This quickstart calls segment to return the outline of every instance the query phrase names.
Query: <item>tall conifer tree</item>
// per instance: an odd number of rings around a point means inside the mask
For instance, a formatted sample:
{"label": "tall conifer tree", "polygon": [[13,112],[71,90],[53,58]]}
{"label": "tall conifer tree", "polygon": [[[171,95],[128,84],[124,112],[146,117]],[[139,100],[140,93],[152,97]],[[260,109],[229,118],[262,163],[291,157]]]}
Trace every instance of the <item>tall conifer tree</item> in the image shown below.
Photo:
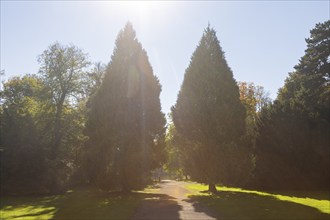
{"label": "tall conifer tree", "polygon": [[100,88],[90,100],[89,105],[88,122],[86,126],[86,133],[89,138],[87,144],[89,161],[88,165],[90,181],[98,183],[104,188],[116,187],[124,191],[128,191],[145,185],[150,170],[156,166],[161,161],[160,158],[164,145],[165,119],[161,109],[159,96],[161,91],[161,86],[151,67],[145,50],[137,39],[132,25],[129,22],[119,34],[117,38],[115,48]]}
{"label": "tall conifer tree", "polygon": [[184,149],[189,156],[189,160],[193,168],[190,174],[193,179],[209,184],[209,191],[216,192],[215,184],[221,180],[227,178],[230,174],[230,164],[232,164],[233,148],[238,147],[233,144],[239,140],[245,129],[245,110],[239,99],[239,90],[236,82],[233,77],[233,74],[225,59],[224,53],[221,48],[214,29],[207,27],[195,51],[192,56],[190,64],[186,70],[183,83],[180,90],[176,104],[172,109],[174,123],[180,135],[190,143]]}
{"label": "tall conifer tree", "polygon": [[283,87],[279,90],[278,95],[274,103],[262,112],[259,125],[259,136],[257,137],[256,154],[256,175],[259,187],[269,189],[304,189],[328,189],[330,181],[330,95],[330,20],[317,24],[310,32],[310,37],[306,39],[307,47],[298,64],[294,67],[295,71],[289,74]]}

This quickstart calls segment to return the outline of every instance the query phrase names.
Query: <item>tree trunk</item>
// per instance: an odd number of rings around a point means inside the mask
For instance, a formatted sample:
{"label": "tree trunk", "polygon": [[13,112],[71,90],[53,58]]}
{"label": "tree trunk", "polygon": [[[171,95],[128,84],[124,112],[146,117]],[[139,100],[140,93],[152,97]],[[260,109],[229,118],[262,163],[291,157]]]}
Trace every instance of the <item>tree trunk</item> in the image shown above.
{"label": "tree trunk", "polygon": [[62,130],[62,126],[61,122],[63,106],[65,98],[65,95],[63,95],[62,94],[61,99],[57,105],[56,104],[56,109],[54,125],[54,134],[52,142],[52,155],[51,155],[53,159],[56,158],[56,157],[60,143],[61,143],[62,133],[61,128]]}
{"label": "tree trunk", "polygon": [[208,187],[208,191],[215,194],[216,192],[217,194],[217,190],[216,187],[214,183],[209,183]]}
{"label": "tree trunk", "polygon": [[62,109],[59,109],[56,113],[54,127],[54,133],[53,146],[53,150],[54,154],[56,154],[58,150],[60,142],[61,137],[60,139],[61,134],[60,136],[61,130],[61,113]]}

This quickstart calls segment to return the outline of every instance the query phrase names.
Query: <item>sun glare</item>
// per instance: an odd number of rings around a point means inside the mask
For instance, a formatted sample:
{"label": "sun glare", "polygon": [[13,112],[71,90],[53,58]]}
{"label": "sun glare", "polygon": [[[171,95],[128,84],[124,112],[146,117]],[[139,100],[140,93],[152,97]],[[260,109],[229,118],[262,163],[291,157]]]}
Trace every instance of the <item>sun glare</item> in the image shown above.
{"label": "sun glare", "polygon": [[129,12],[143,14],[149,13],[153,10],[157,8],[157,6],[156,2],[148,1],[128,1],[126,2],[122,2],[123,5]]}
{"label": "sun glare", "polygon": [[156,6],[156,2],[144,1],[124,1],[116,2],[118,1],[114,2],[109,2],[108,6],[111,7],[113,7],[119,10],[119,12],[123,14],[124,15],[136,15],[147,14],[151,12]]}
{"label": "sun glare", "polygon": [[106,6],[102,8],[104,9],[103,10],[111,11],[115,11],[115,12],[118,16],[127,18],[128,19],[134,23],[134,21],[138,20],[140,22],[147,22],[147,23],[155,17],[158,17],[167,10],[167,8],[168,4],[166,2],[152,1],[117,1],[115,2],[104,2],[106,3],[101,5]]}

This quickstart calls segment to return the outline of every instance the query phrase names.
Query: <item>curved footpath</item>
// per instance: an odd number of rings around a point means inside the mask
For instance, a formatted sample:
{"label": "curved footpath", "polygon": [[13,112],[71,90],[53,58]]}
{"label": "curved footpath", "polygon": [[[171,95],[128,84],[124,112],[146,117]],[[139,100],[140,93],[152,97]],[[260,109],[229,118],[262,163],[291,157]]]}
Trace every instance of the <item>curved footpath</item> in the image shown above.
{"label": "curved footpath", "polygon": [[138,208],[132,219],[133,220],[161,220],[159,219],[166,220],[178,219],[185,220],[213,220],[215,219],[210,211],[207,207],[202,207],[198,206],[194,207],[194,203],[186,195],[190,193],[185,187],[188,183],[182,182],[169,180],[165,180],[158,184],[151,192],[150,197],[145,198],[141,204]]}

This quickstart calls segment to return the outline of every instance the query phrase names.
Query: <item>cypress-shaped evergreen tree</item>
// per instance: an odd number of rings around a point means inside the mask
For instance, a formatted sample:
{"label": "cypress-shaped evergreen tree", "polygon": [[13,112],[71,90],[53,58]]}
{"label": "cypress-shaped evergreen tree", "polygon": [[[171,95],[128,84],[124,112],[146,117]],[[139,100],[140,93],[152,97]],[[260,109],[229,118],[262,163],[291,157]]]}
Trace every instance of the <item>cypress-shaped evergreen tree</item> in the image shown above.
{"label": "cypress-shaped evergreen tree", "polygon": [[87,164],[89,180],[106,189],[115,188],[127,191],[141,187],[145,185],[151,170],[159,164],[164,145],[165,121],[164,115],[161,111],[160,98],[161,86],[149,63],[146,51],[142,47],[137,39],[132,25],[128,23],[118,36],[115,48],[100,88],[90,100],[89,104],[88,121],[86,127],[86,134],[89,138],[86,145],[88,153],[87,156]]}
{"label": "cypress-shaped evergreen tree", "polygon": [[231,165],[233,162],[233,152],[236,147],[235,143],[239,140],[245,129],[245,110],[239,99],[239,90],[236,82],[233,77],[233,73],[227,64],[224,54],[217,38],[215,30],[207,26],[197,48],[192,56],[190,64],[185,73],[184,80],[179,93],[176,104],[172,108],[174,123],[180,135],[189,142],[184,149],[188,156],[191,166],[191,177],[197,181],[209,184],[209,191],[216,192],[215,184],[225,179],[230,176]]}

